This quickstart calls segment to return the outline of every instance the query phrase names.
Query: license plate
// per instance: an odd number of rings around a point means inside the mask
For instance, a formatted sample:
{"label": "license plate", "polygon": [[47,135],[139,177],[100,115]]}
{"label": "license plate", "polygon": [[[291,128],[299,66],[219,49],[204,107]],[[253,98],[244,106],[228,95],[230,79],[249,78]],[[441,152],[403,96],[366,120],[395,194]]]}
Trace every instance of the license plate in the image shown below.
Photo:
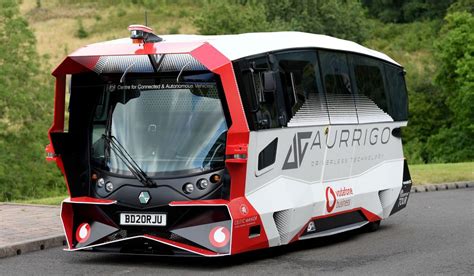
{"label": "license plate", "polygon": [[149,214],[131,213],[121,213],[120,216],[120,224],[123,225],[128,225],[161,226],[166,226],[166,218],[167,218],[166,214],[155,214],[147,213]]}

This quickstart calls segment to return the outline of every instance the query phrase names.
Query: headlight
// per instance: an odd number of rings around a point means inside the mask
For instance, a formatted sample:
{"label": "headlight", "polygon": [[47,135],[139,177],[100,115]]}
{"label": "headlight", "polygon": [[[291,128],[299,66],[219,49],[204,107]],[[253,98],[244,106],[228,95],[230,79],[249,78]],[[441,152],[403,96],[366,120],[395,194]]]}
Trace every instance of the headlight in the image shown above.
{"label": "headlight", "polygon": [[191,183],[186,183],[185,185],[184,183],[183,190],[186,194],[189,194],[193,192],[194,190],[194,185]]}
{"label": "headlight", "polygon": [[218,174],[213,174],[210,179],[211,182],[214,183],[219,183],[221,180],[221,176]]}
{"label": "headlight", "polygon": [[114,188],[113,183],[111,182],[107,182],[105,186],[105,188],[107,192],[111,192]]}
{"label": "headlight", "polygon": [[199,180],[198,180],[197,184],[198,188],[202,190],[206,189],[209,185],[209,183],[207,179],[201,179]]}
{"label": "headlight", "polygon": [[105,182],[106,181],[102,178],[99,178],[96,183],[98,184],[96,185],[100,188],[102,188],[104,186]]}

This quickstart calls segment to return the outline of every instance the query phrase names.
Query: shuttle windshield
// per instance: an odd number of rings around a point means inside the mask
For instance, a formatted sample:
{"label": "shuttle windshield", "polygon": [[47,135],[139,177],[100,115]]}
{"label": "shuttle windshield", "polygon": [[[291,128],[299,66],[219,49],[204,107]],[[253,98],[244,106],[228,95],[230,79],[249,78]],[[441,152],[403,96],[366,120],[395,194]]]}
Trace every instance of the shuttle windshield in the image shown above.
{"label": "shuttle windshield", "polygon": [[227,124],[216,84],[212,83],[186,84],[147,84],[138,82],[138,84],[124,85],[109,85],[105,90],[104,95],[97,106],[93,127],[92,159],[103,169],[113,173],[131,175],[130,171],[120,156],[108,146],[106,137],[112,137],[117,140],[133,160],[148,176],[155,177],[195,173],[216,169],[224,167]]}

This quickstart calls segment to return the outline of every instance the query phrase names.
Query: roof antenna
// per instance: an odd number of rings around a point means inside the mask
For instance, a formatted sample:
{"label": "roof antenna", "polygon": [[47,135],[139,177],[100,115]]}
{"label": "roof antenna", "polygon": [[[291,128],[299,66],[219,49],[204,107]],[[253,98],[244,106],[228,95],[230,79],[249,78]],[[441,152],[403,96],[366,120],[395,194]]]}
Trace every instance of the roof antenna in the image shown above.
{"label": "roof antenna", "polygon": [[144,16],[145,21],[145,25],[130,25],[129,24],[128,29],[131,33],[130,37],[133,41],[133,43],[156,43],[162,41],[163,39],[155,34],[153,32],[152,28],[151,28],[147,26],[148,22],[147,17],[147,11],[145,10]]}

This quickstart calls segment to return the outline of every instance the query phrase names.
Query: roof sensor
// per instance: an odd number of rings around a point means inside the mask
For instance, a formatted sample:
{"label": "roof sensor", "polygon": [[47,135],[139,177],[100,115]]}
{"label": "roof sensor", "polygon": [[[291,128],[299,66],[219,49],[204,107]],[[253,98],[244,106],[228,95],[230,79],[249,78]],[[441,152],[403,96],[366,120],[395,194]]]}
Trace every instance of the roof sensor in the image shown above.
{"label": "roof sensor", "polygon": [[162,38],[153,33],[153,29],[147,26],[141,25],[131,25],[127,28],[130,32],[130,37],[133,41],[135,43],[154,43],[159,42],[163,40]]}

